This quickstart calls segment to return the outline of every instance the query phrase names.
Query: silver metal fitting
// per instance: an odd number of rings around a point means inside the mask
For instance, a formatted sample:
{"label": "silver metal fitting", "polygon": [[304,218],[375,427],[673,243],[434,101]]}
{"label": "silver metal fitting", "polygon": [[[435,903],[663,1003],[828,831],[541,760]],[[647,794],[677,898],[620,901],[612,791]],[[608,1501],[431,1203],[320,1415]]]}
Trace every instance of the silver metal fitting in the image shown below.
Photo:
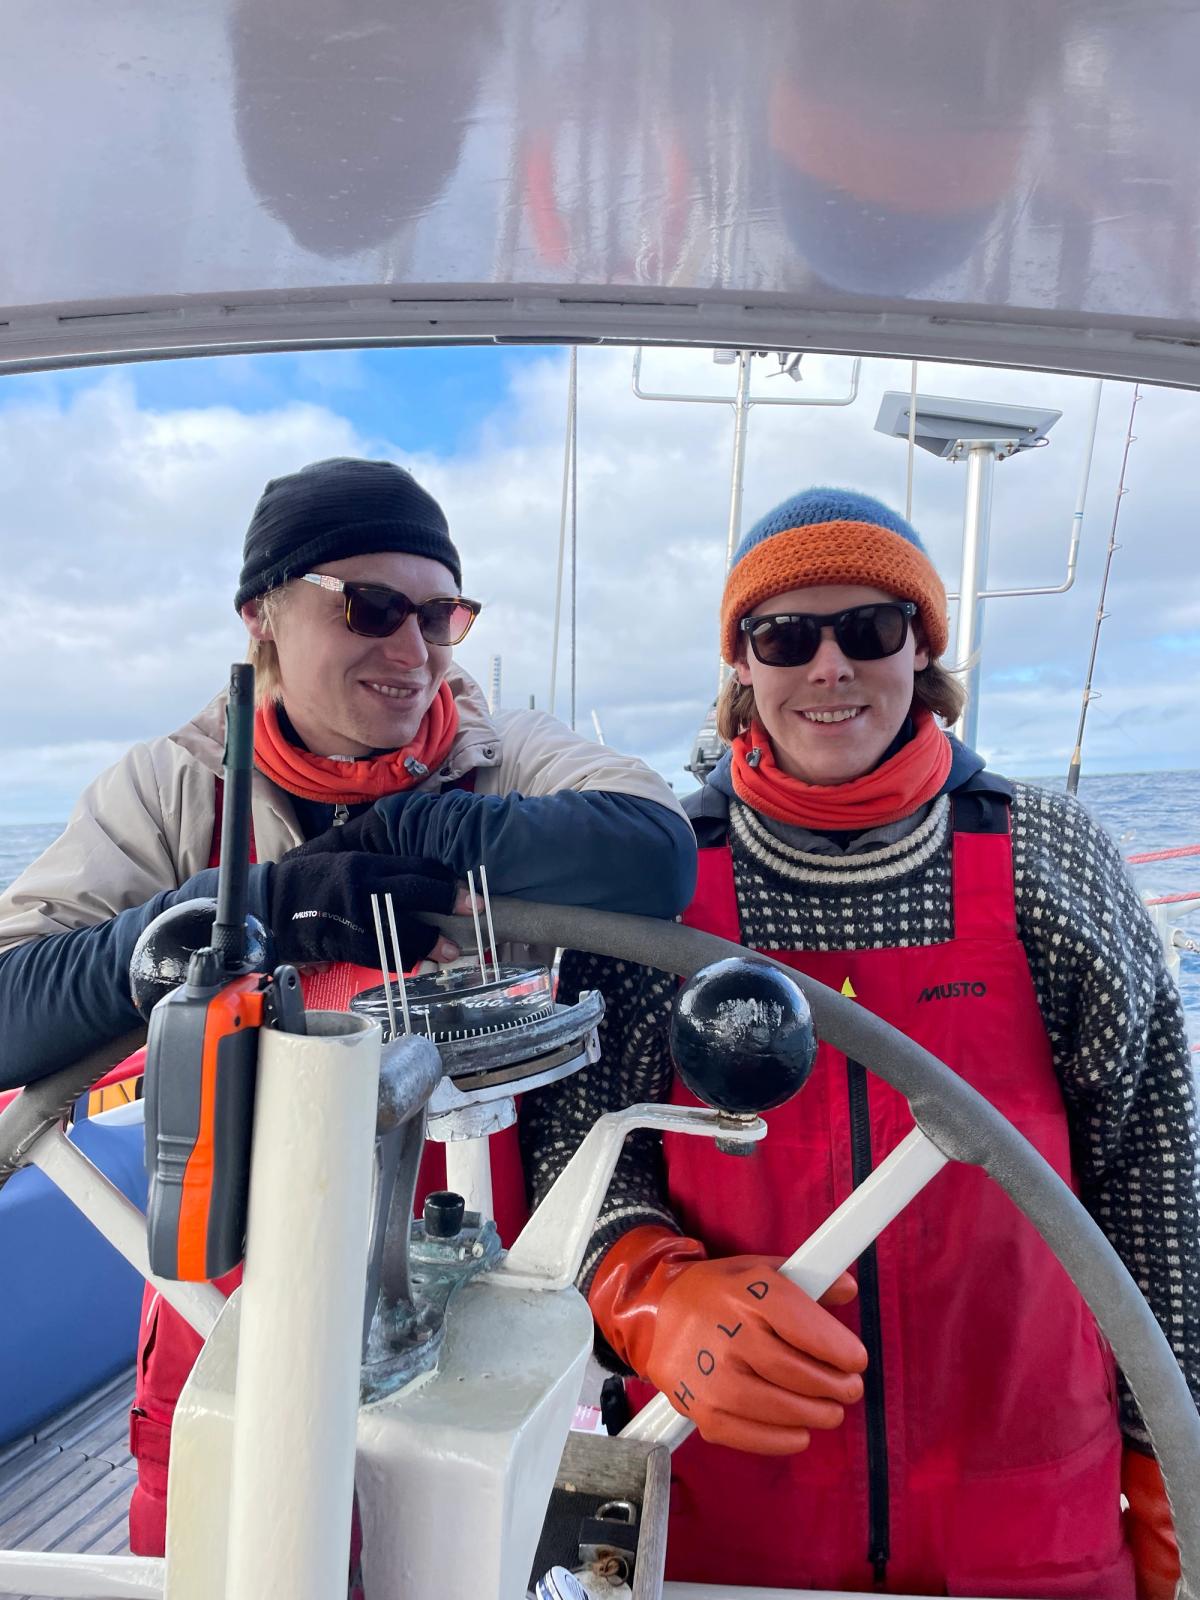
{"label": "silver metal fitting", "polygon": [[[756,1147],[753,1143],[740,1140],[727,1140],[718,1136],[715,1141],[716,1151],[733,1156],[744,1157],[751,1155]],[[718,1116],[718,1126],[733,1129],[742,1129],[756,1124],[759,1120],[755,1113],[744,1114],[720,1112]]]}

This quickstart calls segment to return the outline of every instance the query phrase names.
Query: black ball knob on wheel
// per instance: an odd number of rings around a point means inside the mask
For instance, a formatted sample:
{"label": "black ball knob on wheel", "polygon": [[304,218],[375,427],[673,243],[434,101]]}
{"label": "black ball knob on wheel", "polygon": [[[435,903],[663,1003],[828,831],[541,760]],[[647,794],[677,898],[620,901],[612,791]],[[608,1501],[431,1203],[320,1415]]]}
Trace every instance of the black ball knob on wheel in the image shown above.
{"label": "black ball knob on wheel", "polygon": [[740,1115],[754,1114],[782,1104],[805,1085],[815,1062],[817,1041],[807,1001],[798,985],[771,963],[749,956],[723,959],[700,970],[680,988],[674,1003],[670,1034],[671,1056],[684,1083],[701,1101],[717,1110]]}
{"label": "black ball knob on wheel", "polygon": [[[183,984],[187,979],[190,959],[194,951],[210,946],[217,907],[216,899],[197,897],[168,907],[146,927],[136,943],[130,962],[130,995],[140,1014],[147,1020],[156,1002]],[[264,970],[267,954],[266,930],[256,917],[247,916],[246,971]]]}

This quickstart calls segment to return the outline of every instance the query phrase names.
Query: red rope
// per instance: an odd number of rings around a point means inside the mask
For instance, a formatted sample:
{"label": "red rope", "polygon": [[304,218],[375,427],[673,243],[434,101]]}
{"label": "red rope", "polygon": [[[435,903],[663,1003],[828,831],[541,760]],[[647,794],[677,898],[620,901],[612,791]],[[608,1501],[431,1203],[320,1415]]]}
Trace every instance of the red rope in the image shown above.
{"label": "red rope", "polygon": [[1185,857],[1200,855],[1200,844],[1170,848],[1131,855],[1125,858],[1128,864],[1141,864]]}
{"label": "red rope", "polygon": [[1200,900],[1200,891],[1189,891],[1160,896],[1148,899],[1144,903],[1148,906],[1153,906],[1186,902]]}

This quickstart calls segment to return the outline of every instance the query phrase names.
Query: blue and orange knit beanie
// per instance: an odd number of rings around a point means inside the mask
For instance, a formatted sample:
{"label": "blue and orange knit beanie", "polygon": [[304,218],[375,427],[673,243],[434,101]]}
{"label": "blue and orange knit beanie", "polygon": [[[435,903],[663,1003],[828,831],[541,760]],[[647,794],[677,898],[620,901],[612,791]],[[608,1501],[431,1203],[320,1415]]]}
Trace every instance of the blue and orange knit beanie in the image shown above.
{"label": "blue and orange knit beanie", "polygon": [[738,622],[763,601],[795,589],[827,585],[853,585],[875,588],[917,604],[925,639],[934,659],[945,651],[948,641],[946,591],[911,523],[870,496],[849,490],[815,487],[790,497],[758,521],[741,540],[725,584],[721,608],[721,651],[726,662],[734,663],[738,642]]}

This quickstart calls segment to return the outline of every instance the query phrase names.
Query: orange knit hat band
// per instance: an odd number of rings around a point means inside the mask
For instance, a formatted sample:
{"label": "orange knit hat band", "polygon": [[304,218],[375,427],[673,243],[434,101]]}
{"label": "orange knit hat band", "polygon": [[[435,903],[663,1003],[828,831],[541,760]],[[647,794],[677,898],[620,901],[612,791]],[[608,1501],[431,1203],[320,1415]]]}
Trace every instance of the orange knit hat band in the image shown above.
{"label": "orange knit hat band", "polygon": [[785,529],[753,544],[731,570],[726,581],[721,608],[721,655],[732,665],[738,649],[738,622],[766,599],[798,589],[830,585],[854,585],[874,588],[917,604],[924,637],[933,658],[943,655],[948,643],[947,605],[944,587],[928,557],[907,538],[878,524],[862,521],[838,520]]}

